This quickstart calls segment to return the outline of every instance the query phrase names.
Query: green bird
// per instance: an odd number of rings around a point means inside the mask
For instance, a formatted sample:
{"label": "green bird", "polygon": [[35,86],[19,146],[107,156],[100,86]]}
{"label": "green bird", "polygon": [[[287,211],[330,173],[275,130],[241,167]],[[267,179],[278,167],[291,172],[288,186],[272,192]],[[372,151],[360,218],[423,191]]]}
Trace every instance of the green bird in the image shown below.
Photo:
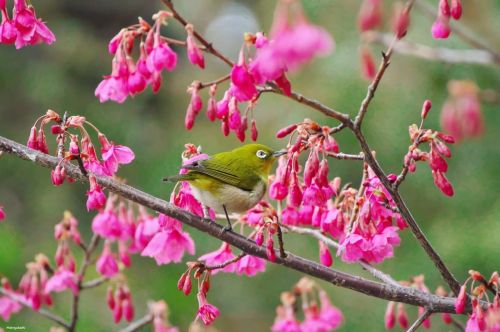
{"label": "green bird", "polygon": [[228,224],[223,230],[232,230],[228,212],[242,213],[256,205],[266,193],[269,173],[274,162],[279,156],[286,154],[287,150],[274,151],[263,144],[248,144],[233,150],[216,154],[206,159],[199,160],[181,167],[189,171],[185,174],[166,177],[162,180],[172,182],[187,181],[192,189],[193,194],[198,201],[202,203],[205,212],[207,207],[211,208],[218,212],[225,212]]}

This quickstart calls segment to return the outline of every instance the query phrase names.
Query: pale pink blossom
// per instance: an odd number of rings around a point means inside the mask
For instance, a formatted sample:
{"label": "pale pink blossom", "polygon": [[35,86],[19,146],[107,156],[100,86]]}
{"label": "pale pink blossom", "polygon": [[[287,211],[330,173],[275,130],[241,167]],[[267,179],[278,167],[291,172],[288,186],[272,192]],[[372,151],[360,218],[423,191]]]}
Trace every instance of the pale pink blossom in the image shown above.
{"label": "pale pink blossom", "polygon": [[96,263],[96,269],[98,273],[108,278],[111,278],[119,272],[119,268],[117,263],[111,251],[109,243],[106,243],[102,252]]}
{"label": "pale pink blossom", "polygon": [[260,272],[264,272],[266,267],[266,263],[264,259],[250,255],[246,255],[238,261],[236,269],[236,274],[241,275],[245,274],[250,277],[254,276]]}
{"label": "pale pink blossom", "polygon": [[87,192],[88,200],[87,198],[86,206],[89,211],[93,209],[97,210],[102,208],[106,202],[106,197],[97,181],[95,177],[91,175],[89,178],[90,184],[90,188]]}
{"label": "pale pink blossom", "polygon": [[197,319],[201,319],[204,324],[208,325],[212,324],[215,319],[220,315],[218,308],[211,304],[207,302],[206,297],[204,293],[199,292],[197,296],[199,307],[198,312],[196,317]]}
{"label": "pale pink blossom", "polygon": [[[232,253],[230,245],[225,242],[223,242],[222,246],[218,249],[216,251],[205,254],[198,258],[199,261],[202,261],[209,266],[219,265],[224,263],[235,258],[235,255]],[[216,269],[211,271],[212,275],[222,271],[223,272],[227,272],[231,273],[236,271],[237,265],[235,262],[226,266],[222,269]]]}
{"label": "pale pink blossom", "polygon": [[20,311],[22,309],[22,305],[8,297],[9,296],[2,296],[4,297],[0,297],[0,318],[1,316],[4,321],[9,321],[11,315],[16,313]]}
{"label": "pale pink blossom", "polygon": [[44,290],[45,293],[57,292],[61,292],[67,290],[65,289],[70,289],[74,295],[77,295],[79,291],[77,284],[79,279],[75,273],[65,269],[60,269],[49,279],[45,285]]}
{"label": "pale pink blossom", "polygon": [[180,223],[179,223],[171,226],[171,227],[162,229],[154,235],[148,244],[141,253],[142,256],[147,256],[155,258],[157,265],[167,264],[173,262],[177,263],[180,262],[183,256],[186,251],[193,256],[195,249],[194,243],[190,236],[187,232],[183,232]]}
{"label": "pale pink blossom", "polygon": [[98,137],[102,147],[101,149],[103,162],[104,166],[108,171],[108,173],[112,174],[116,173],[120,164],[127,164],[133,161],[135,157],[135,155],[131,149],[125,146],[119,145],[115,145],[114,143],[110,143],[104,135],[101,132]]}

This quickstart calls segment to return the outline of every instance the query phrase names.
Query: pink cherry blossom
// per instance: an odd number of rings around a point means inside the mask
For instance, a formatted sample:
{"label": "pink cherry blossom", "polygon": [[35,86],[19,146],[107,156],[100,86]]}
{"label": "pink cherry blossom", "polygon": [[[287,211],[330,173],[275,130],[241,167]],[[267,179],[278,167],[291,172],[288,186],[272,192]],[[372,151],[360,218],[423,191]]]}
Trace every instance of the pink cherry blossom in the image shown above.
{"label": "pink cherry blossom", "polygon": [[97,181],[95,177],[91,175],[89,178],[90,185],[90,189],[87,193],[88,198],[86,203],[87,209],[88,210],[96,209],[97,210],[102,208],[106,202],[106,197]]}
{"label": "pink cherry blossom", "polygon": [[118,52],[116,57],[113,59],[111,75],[104,76],[104,78],[97,87],[95,91],[95,96],[98,97],[101,103],[111,100],[122,104],[126,99],[129,93],[128,82],[128,78],[130,73],[127,62],[121,53],[122,52]]}
{"label": "pink cherry blossom", "polygon": [[320,262],[325,266],[329,267],[332,265],[333,261],[331,254],[331,253],[328,247],[323,241],[319,241],[319,252]]}
{"label": "pink cherry blossom", "polygon": [[2,25],[0,29],[0,41],[3,43],[10,44],[14,42],[14,35],[16,50],[28,45],[34,45],[41,43],[52,44],[55,40],[55,36],[42,20],[36,17],[35,11],[33,6],[28,6],[24,0],[14,0],[13,18],[10,22],[6,9],[2,9]]}
{"label": "pink cherry blossom", "polygon": [[465,284],[461,286],[459,293],[455,302],[455,310],[457,314],[461,314],[464,312],[467,301],[466,287]]}
{"label": "pink cherry blossom", "polygon": [[218,308],[211,304],[207,302],[206,297],[204,293],[199,292],[197,296],[198,300],[199,306],[198,312],[196,317],[198,320],[198,318],[202,320],[202,322],[206,325],[210,325],[220,314]]}
{"label": "pink cherry blossom", "polygon": [[189,254],[193,255],[195,251],[194,243],[190,236],[187,232],[183,232],[180,224],[178,221],[177,223],[167,228],[162,229],[154,235],[148,244],[141,253],[142,256],[146,256],[153,257],[158,265],[167,264],[173,262],[177,263],[180,262],[186,250]]}
{"label": "pink cherry blossom", "polygon": [[112,207],[107,207],[102,211],[101,211],[93,218],[92,225],[92,231],[102,237],[108,239],[119,239],[122,234],[122,225],[116,214],[112,209]]}
{"label": "pink cherry blossom", "polygon": [[[230,260],[235,258],[235,255],[232,253],[231,248],[228,244],[224,242],[221,247],[217,250],[213,252],[208,253],[198,258],[199,261],[202,261],[209,266],[218,265],[226,262]],[[237,266],[236,262],[228,265],[222,269],[218,269],[212,270],[212,275],[222,271],[231,273],[236,271]]]}
{"label": "pink cherry blossom", "polygon": [[249,255],[246,255],[238,261],[236,269],[236,274],[241,275],[245,274],[250,277],[255,276],[257,273],[265,271],[266,265],[265,260],[261,258]]}
{"label": "pink cherry blossom", "polygon": [[2,296],[4,297],[0,297],[0,318],[1,316],[4,321],[9,321],[11,315],[16,313],[20,311],[22,309],[22,305],[8,297],[9,296]]}
{"label": "pink cherry blossom", "polygon": [[131,149],[125,146],[119,145],[115,145],[114,143],[110,143],[104,135],[101,132],[98,137],[102,147],[101,149],[103,162],[104,166],[108,171],[108,173],[112,174],[116,173],[120,164],[127,164],[133,161],[135,157],[135,155]]}
{"label": "pink cherry blossom", "polygon": [[149,54],[146,61],[149,72],[160,72],[164,69],[171,71],[176,67],[177,63],[177,55],[169,46],[166,42],[158,38],[158,41],[155,40],[155,45],[152,50]]}
{"label": "pink cherry blossom", "polygon": [[332,330],[330,326],[330,323],[322,319],[318,312],[318,308],[314,306],[315,307],[309,307],[304,310],[305,318],[303,322],[301,323],[301,327],[302,331],[321,332],[328,331]]}
{"label": "pink cherry blossom", "polygon": [[109,243],[106,243],[102,252],[96,263],[96,269],[98,273],[108,278],[111,278],[119,272],[119,268],[117,263],[111,251]]}
{"label": "pink cherry blossom", "polygon": [[444,39],[448,38],[451,32],[451,29],[449,23],[449,17],[438,16],[438,17],[432,26],[432,36],[436,39]]}
{"label": "pink cherry blossom", "polygon": [[3,206],[0,206],[0,221],[3,221],[5,218],[6,217]]}
{"label": "pink cherry blossom", "polygon": [[257,90],[255,84],[255,79],[248,69],[243,56],[243,52],[241,50],[238,63],[234,65],[231,71],[231,84],[230,91],[231,95],[235,97],[237,101],[241,102],[250,100],[257,95]]}
{"label": "pink cherry blossom", "polygon": [[376,28],[380,25],[382,17],[382,9],[380,0],[364,0],[361,5],[361,7],[358,16],[358,27],[362,32],[365,31],[372,30]]}
{"label": "pink cherry blossom", "polygon": [[396,320],[395,309],[395,302],[391,301],[389,301],[387,305],[386,311],[385,313],[384,320],[385,328],[388,330],[392,329],[395,325]]}
{"label": "pink cherry blossom", "polygon": [[64,269],[60,269],[49,279],[45,285],[44,290],[45,293],[48,294],[52,292],[61,292],[67,290],[65,289],[70,289],[74,295],[78,294],[79,290],[77,285],[78,279],[74,272]]}
{"label": "pink cherry blossom", "polygon": [[337,329],[342,323],[343,319],[343,315],[341,311],[331,303],[326,292],[322,289],[319,293],[321,307],[320,310],[320,318],[329,324],[329,329]]}

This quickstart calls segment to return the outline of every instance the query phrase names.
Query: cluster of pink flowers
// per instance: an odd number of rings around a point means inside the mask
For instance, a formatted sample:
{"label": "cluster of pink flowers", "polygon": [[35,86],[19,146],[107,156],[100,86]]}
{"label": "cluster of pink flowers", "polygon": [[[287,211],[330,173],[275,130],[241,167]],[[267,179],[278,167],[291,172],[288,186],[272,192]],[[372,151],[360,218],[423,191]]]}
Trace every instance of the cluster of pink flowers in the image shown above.
{"label": "cluster of pink flowers", "polygon": [[[330,133],[331,129],[326,126],[322,127],[308,119],[304,122],[284,128],[278,132],[277,137],[282,138],[289,135],[297,135],[294,144],[291,137],[288,147],[288,156],[280,158],[276,174],[269,190],[269,194],[272,199],[281,201],[286,199],[286,204],[281,216],[281,222],[285,225],[302,225],[318,228],[339,241],[341,246],[336,253],[346,262],[355,262],[361,260],[378,263],[393,256],[393,248],[401,242],[397,231],[407,226],[399,213],[395,212],[395,204],[391,197],[370,169],[366,169],[367,175],[359,190],[340,187],[340,178],[329,179],[328,154],[334,154],[339,152],[338,144]],[[328,267],[332,264],[331,254],[326,244],[319,242],[320,261]],[[299,155],[308,150],[309,155],[303,168],[299,166]]]}
{"label": "cluster of pink flowers", "polygon": [[[253,109],[260,95],[259,86],[273,81],[285,95],[291,95],[291,85],[286,75],[287,71],[294,70],[311,61],[314,57],[328,54],[333,50],[334,42],[330,35],[323,29],[308,22],[299,1],[279,1],[276,10],[272,28],[268,39],[262,32],[254,34],[247,34],[237,62],[233,67],[230,73],[230,86],[224,93],[223,98],[217,102],[215,98],[216,85],[210,86],[209,99],[207,105],[207,116],[211,121],[220,120],[222,133],[226,136],[232,131],[240,141],[244,141],[246,137],[246,132],[250,127],[251,139],[255,141],[258,135],[256,124],[253,118]],[[193,127],[195,118],[203,106],[199,93],[200,82],[195,81],[188,90],[191,95],[191,100],[187,110],[185,123],[187,130]],[[243,102],[249,102],[242,115],[239,105]],[[254,46],[255,52],[251,54],[250,46]],[[249,127],[248,115],[252,116]]]}
{"label": "cluster of pink flowers", "polygon": [[[173,71],[177,64],[177,55],[170,46],[167,38],[161,35],[161,26],[166,25],[167,19],[173,15],[166,11],[160,11],[153,15],[154,24],[152,26],[140,18],[138,24],[123,29],[115,36],[111,40],[108,47],[109,53],[114,56],[112,63],[112,72],[102,80],[96,89],[95,94],[102,103],[111,100],[122,104],[129,96],[133,96],[144,91],[149,84],[154,93],[158,92],[162,83],[162,74],[163,70]],[[193,33],[193,25],[186,25],[187,37],[186,41],[187,49],[187,54],[189,61],[203,69],[205,64],[203,54],[196,42]],[[139,58],[134,62],[132,53],[136,40],[140,40]]]}
{"label": "cluster of pink flowers", "polygon": [[459,20],[462,14],[461,0],[439,0],[437,16],[436,20],[433,24],[432,29],[432,36],[437,39],[444,39],[448,38],[451,32],[450,23],[450,19]]}
{"label": "cluster of pink flowers", "polygon": [[[499,283],[499,275],[497,271],[493,272],[489,280],[486,280],[482,274],[473,270],[469,270],[469,277],[462,286],[458,295],[455,305],[456,313],[461,315],[464,311],[470,296],[472,305],[472,314],[469,315],[465,331],[468,332],[495,332],[500,331],[500,306]],[[494,295],[492,301],[486,293],[491,290]],[[467,294],[467,283],[470,282],[470,294]],[[488,304],[486,308],[481,302],[486,300]]]}
{"label": "cluster of pink flowers", "polygon": [[6,6],[7,5],[6,0],[0,0],[0,8],[2,15],[2,20],[0,24],[0,44],[15,44],[16,49],[19,49],[25,46],[34,45],[41,43],[52,44],[56,38],[52,32],[39,17],[37,18],[34,7],[30,4],[29,6],[25,0],[14,0],[14,6],[12,12],[12,20],[9,16]]}
{"label": "cluster of pink flowers", "polygon": [[[9,321],[12,314],[18,313],[22,309],[22,305],[17,302],[10,297],[6,295],[4,296],[0,296],[0,317],[5,321]],[[13,291],[12,287],[7,278],[2,277],[0,281],[2,288],[6,291],[11,292],[24,299],[24,296]]]}
{"label": "cluster of pink flowers", "polygon": [[[409,148],[409,150],[404,159],[404,166],[411,172],[416,172],[416,161],[427,161],[431,169],[435,184],[446,196],[453,196],[454,192],[453,187],[445,175],[448,169],[448,165],[445,158],[451,158],[451,151],[446,144],[453,144],[455,141],[453,137],[440,132],[422,128],[423,122],[427,115],[431,107],[431,102],[427,100],[423,103],[422,114],[422,122],[420,126],[414,124],[409,127],[409,132],[410,138],[413,143]],[[426,142],[429,146],[429,152],[420,150],[419,146]]]}
{"label": "cluster of pink flowers", "polygon": [[453,136],[458,141],[467,138],[477,137],[483,134],[484,130],[484,124],[479,96],[479,89],[475,83],[471,81],[450,81],[448,84],[449,97],[443,106],[441,113],[441,126],[443,131]]}
{"label": "cluster of pink flowers", "polygon": [[[322,331],[326,332],[336,330],[341,324],[343,320],[342,312],[332,304],[326,292],[310,279],[304,277],[294,286],[294,292],[282,292],[281,299],[282,304],[276,308],[277,316],[271,330],[274,332],[291,332]],[[297,302],[300,297],[303,300],[302,307],[304,318],[302,322],[298,320],[296,316]],[[319,298],[319,303],[315,300]]]}
{"label": "cluster of pink flowers", "polygon": [[[27,144],[31,148],[44,153],[49,153],[49,150],[44,130],[45,126],[52,122],[56,124],[51,125],[51,134],[56,135],[57,151],[57,156],[62,158],[59,164],[51,173],[51,180],[53,184],[57,186],[63,184],[66,179],[70,182],[74,181],[70,177],[66,175],[65,163],[74,160],[79,160],[83,165],[86,171],[91,172],[89,178],[90,188],[87,194],[87,209],[90,210],[94,209],[98,210],[105,206],[106,201],[106,197],[94,174],[102,176],[112,176],[118,171],[119,165],[128,164],[134,160],[135,156],[133,152],[130,148],[110,142],[104,134],[82,116],[71,116],[66,119],[62,117],[53,110],[48,110],[46,114],[37,119],[37,120],[31,129]],[[91,137],[85,127],[89,127],[95,130],[101,147],[101,159],[98,158]],[[80,139],[78,135],[70,132],[69,129],[78,129],[84,136]],[[69,147],[67,148],[65,143],[68,136],[70,138]]]}

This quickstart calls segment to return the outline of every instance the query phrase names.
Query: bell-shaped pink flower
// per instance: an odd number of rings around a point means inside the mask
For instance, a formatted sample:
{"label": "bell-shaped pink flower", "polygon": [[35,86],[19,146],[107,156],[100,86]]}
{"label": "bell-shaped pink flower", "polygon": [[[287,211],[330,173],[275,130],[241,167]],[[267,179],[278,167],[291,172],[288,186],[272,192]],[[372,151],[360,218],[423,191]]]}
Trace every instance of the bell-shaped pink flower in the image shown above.
{"label": "bell-shaped pink flower", "polygon": [[449,17],[438,16],[438,17],[432,26],[432,36],[436,39],[444,39],[448,38],[451,32],[451,30],[449,22]]}
{"label": "bell-shaped pink flower", "polygon": [[395,309],[395,305],[396,303],[392,301],[389,301],[387,305],[386,311],[385,313],[384,320],[385,328],[388,330],[392,329],[395,325],[396,320]]}
{"label": "bell-shaped pink flower", "polygon": [[193,255],[195,251],[194,243],[189,234],[181,230],[180,226],[174,226],[170,228],[161,230],[153,236],[151,240],[141,253],[142,256],[146,256],[153,257],[158,265],[167,264],[171,262],[179,263],[186,251],[190,254]]}
{"label": "bell-shaped pink flower", "polygon": [[[230,245],[224,242],[221,247],[217,250],[213,252],[208,253],[198,258],[199,261],[202,261],[209,266],[219,265],[228,261],[235,258],[235,255],[232,253]],[[211,272],[212,275],[222,271],[231,273],[236,271],[237,266],[236,263],[233,263],[228,265],[222,269],[216,269]]]}
{"label": "bell-shaped pink flower", "polygon": [[2,296],[4,297],[0,297],[0,318],[1,316],[4,321],[9,321],[11,315],[16,313],[20,311],[22,309],[22,305],[8,297],[9,296]]}
{"label": "bell-shaped pink flower", "polygon": [[119,145],[115,145],[114,143],[110,143],[104,135],[101,132],[98,137],[102,147],[101,149],[104,166],[110,174],[114,174],[118,169],[119,164],[127,164],[133,161],[135,157],[134,152],[129,148],[125,146]]}
{"label": "bell-shaped pink flower", "polygon": [[106,243],[102,252],[96,263],[96,269],[98,273],[108,278],[111,278],[119,272],[119,268],[117,263],[112,253],[109,244],[110,243]]}
{"label": "bell-shaped pink flower", "polygon": [[67,290],[65,289],[70,289],[74,295],[77,295],[79,291],[77,284],[78,280],[77,276],[75,273],[65,269],[60,269],[49,279],[45,285],[44,290],[45,293],[48,294],[52,292],[61,292]]}
{"label": "bell-shaped pink flower", "polygon": [[323,241],[319,241],[319,252],[320,262],[325,266],[329,267],[332,265],[333,261],[331,253],[328,247]]}
{"label": "bell-shaped pink flower", "polygon": [[464,312],[467,301],[466,287],[465,284],[461,286],[459,293],[455,302],[455,310],[457,314],[461,314]]}
{"label": "bell-shaped pink flower", "polygon": [[260,272],[264,272],[266,267],[266,263],[264,259],[250,255],[246,255],[237,262],[236,274],[241,275],[245,274],[250,277],[254,276]]}
{"label": "bell-shaped pink flower", "polygon": [[106,201],[106,197],[97,181],[95,177],[91,175],[92,176],[89,176],[90,185],[90,189],[87,193],[88,198],[86,204],[87,210],[89,211],[93,209],[97,209],[96,210],[100,209],[105,205]]}
{"label": "bell-shaped pink flower", "polygon": [[235,97],[238,101],[242,102],[251,100],[255,96],[257,95],[257,90],[255,86],[255,79],[248,69],[245,62],[242,51],[240,53],[240,59],[236,65],[232,67],[231,74],[231,86],[230,91],[231,95]]}
{"label": "bell-shaped pink flower", "polygon": [[177,55],[169,46],[165,41],[159,39],[157,43],[156,41],[153,50],[149,54],[147,58],[147,64],[149,71],[154,72],[160,72],[164,69],[171,71],[176,67],[177,63]]}
{"label": "bell-shaped pink flower", "polygon": [[329,329],[333,330],[338,328],[342,324],[343,320],[343,315],[341,311],[336,307],[332,304],[327,294],[324,290],[320,290],[319,295],[321,307],[320,310],[320,318],[329,324]]}
{"label": "bell-shaped pink flower", "polygon": [[215,319],[220,315],[218,308],[211,304],[207,302],[205,294],[201,292],[199,292],[197,296],[198,300],[199,306],[198,312],[196,317],[202,320],[203,323],[208,326],[208,325],[212,324]]}
{"label": "bell-shaped pink flower", "polygon": [[92,231],[102,237],[107,239],[114,240],[119,239],[122,234],[122,225],[120,221],[114,211],[110,208],[106,207],[103,211],[101,211],[93,218],[92,225]]}
{"label": "bell-shaped pink flower", "polygon": [[203,53],[197,44],[194,37],[193,32],[193,27],[191,24],[187,24],[185,28],[187,32],[187,38],[186,42],[187,48],[187,54],[189,61],[193,64],[198,66],[202,69],[204,69],[205,65]]}

